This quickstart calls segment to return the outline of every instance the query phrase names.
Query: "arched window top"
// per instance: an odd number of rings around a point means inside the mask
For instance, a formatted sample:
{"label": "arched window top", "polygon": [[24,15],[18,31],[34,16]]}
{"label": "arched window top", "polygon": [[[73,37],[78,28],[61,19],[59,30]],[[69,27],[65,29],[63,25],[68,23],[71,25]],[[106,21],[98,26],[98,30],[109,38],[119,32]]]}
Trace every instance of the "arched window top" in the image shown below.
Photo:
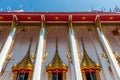
{"label": "arched window top", "polygon": [[100,76],[99,73],[100,69],[100,65],[94,62],[88,55],[85,49],[84,42],[83,44],[83,39],[82,39],[83,53],[83,57],[80,67],[81,65],[82,74],[83,80],[100,80]]}
{"label": "arched window top", "polygon": [[58,47],[57,43],[58,45],[57,40],[56,38],[56,49],[55,55],[51,62],[52,63],[49,63],[46,67],[46,69],[47,73],[49,71],[56,71],[54,70],[62,71],[66,71],[67,73],[68,67],[61,59],[58,52],[58,48],[57,47]]}
{"label": "arched window top", "polygon": [[82,65],[80,65],[82,70],[100,70],[100,65],[92,60],[88,55],[85,49],[84,42],[83,44],[83,39],[82,39],[83,53],[83,58],[81,64]]}
{"label": "arched window top", "polygon": [[66,72],[68,71],[68,67],[61,59],[58,52],[58,50],[57,46],[58,48],[57,43],[57,38],[56,40],[56,50],[55,55],[52,61],[51,60],[51,64],[50,62],[46,67],[46,71],[48,72],[48,80],[66,80]]}
{"label": "arched window top", "polygon": [[[31,39],[29,47],[27,53],[23,59],[18,63],[13,66],[12,69],[12,70],[14,74],[14,79],[12,80],[23,80],[31,79],[31,75],[33,70],[33,64],[31,60],[30,54],[30,50],[31,44],[32,39]],[[28,79],[26,79],[26,78],[27,78]]]}

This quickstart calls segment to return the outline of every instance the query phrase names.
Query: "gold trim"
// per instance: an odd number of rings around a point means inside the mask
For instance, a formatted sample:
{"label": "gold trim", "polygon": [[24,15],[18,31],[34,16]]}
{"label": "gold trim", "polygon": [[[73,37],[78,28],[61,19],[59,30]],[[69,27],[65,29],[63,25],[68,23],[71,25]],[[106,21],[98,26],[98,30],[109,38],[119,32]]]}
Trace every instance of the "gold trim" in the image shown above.
{"label": "gold trim", "polygon": [[51,60],[51,64],[50,62],[46,67],[46,71],[51,71],[57,69],[63,70],[67,71],[68,70],[68,66],[62,61],[59,55],[58,51],[57,38],[56,41],[56,50],[55,55],[52,61]]}
{"label": "gold trim", "polygon": [[100,19],[100,15],[97,15],[95,19],[95,26],[97,27],[101,27]]}
{"label": "gold trim", "polygon": [[66,72],[64,70],[62,73],[62,80],[66,80]]}
{"label": "gold trim", "polygon": [[72,56],[69,50],[68,51],[66,55],[66,56],[69,60],[69,61],[72,65]]}
{"label": "gold trim", "polygon": [[66,80],[66,72],[68,71],[68,67],[61,59],[58,52],[57,37],[56,39],[56,50],[55,55],[52,61],[51,60],[51,64],[50,62],[46,67],[46,71],[48,72],[48,80],[51,80],[52,78],[52,72],[58,70],[56,71],[61,71],[62,73],[62,80]]}
{"label": "gold trim", "polygon": [[83,80],[86,80],[86,76],[85,71],[82,71],[82,76]]}
{"label": "gold trim", "polygon": [[83,16],[82,19],[83,20],[85,20],[87,18]]}
{"label": "gold trim", "polygon": [[34,72],[30,71],[29,70],[28,80],[32,80],[32,73]]}
{"label": "gold trim", "polygon": [[118,62],[118,63],[120,67],[120,57],[117,52],[113,52],[114,56]]}
{"label": "gold trim", "polygon": [[81,69],[95,69],[100,70],[100,65],[99,64],[94,62],[88,55],[85,49],[84,42],[83,44],[83,39],[81,39],[83,48],[83,58],[81,64]]}
{"label": "gold trim", "polygon": [[59,20],[59,17],[57,16],[53,19],[58,20]]}
{"label": "gold trim", "polygon": [[100,80],[100,76],[99,73],[100,69],[100,65],[99,64],[94,62],[88,55],[85,49],[84,42],[83,44],[83,39],[81,39],[83,48],[83,58],[81,64],[82,74],[83,80],[86,80],[86,73],[85,75],[86,70],[90,72],[93,70],[95,71],[95,73],[97,80]]}
{"label": "gold trim", "polygon": [[109,16],[109,20],[113,20],[115,18],[111,16],[110,18]]}
{"label": "gold trim", "polygon": [[17,27],[19,23],[18,21],[13,21],[12,23],[12,27]]}
{"label": "gold trim", "polygon": [[31,20],[31,17],[28,16],[27,19],[30,20]]}
{"label": "gold trim", "polygon": [[33,67],[34,67],[30,57],[30,50],[32,39],[31,39],[29,47],[27,53],[23,59],[17,64],[15,64],[12,68],[12,70],[14,74],[14,80],[16,80],[17,76],[15,75],[18,75],[19,72],[23,70],[23,71],[26,70],[27,70],[28,74],[29,74],[28,79],[29,80],[31,80],[32,76]]}
{"label": "gold trim", "polygon": [[48,71],[48,80],[51,80],[52,78],[52,72],[50,71]]}
{"label": "gold trim", "polygon": [[95,74],[96,72],[96,76],[97,80],[102,80],[100,79],[99,70],[96,70]]}
{"label": "gold trim", "polygon": [[108,63],[110,63],[108,57],[106,53],[102,53],[102,57],[106,59]]}
{"label": "gold trim", "polygon": [[0,20],[3,20],[3,18],[4,17],[0,16]]}
{"label": "gold trim", "polygon": [[97,15],[95,19],[95,27],[98,27],[102,33],[103,30],[104,31],[102,26],[101,25],[100,19],[100,15]]}
{"label": "gold trim", "polygon": [[19,74],[16,72],[14,72],[13,80],[17,80],[17,75]]}

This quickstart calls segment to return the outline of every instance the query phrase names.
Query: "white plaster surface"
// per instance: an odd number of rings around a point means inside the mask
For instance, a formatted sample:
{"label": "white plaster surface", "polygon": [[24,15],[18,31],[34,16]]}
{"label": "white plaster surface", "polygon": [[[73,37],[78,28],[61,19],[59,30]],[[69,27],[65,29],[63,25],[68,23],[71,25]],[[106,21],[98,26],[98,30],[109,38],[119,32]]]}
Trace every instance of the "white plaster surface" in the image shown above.
{"label": "white plaster surface", "polygon": [[[64,62],[65,63],[68,65],[67,80],[75,80],[74,73],[74,66],[69,63],[67,57],[66,59],[66,54],[68,50],[68,36],[65,30],[61,29],[52,29],[47,35],[46,52],[48,52],[48,56],[43,65],[42,66],[42,73],[41,80],[47,80],[48,77],[47,76],[46,68],[47,64],[51,62],[52,58],[53,58],[55,53],[56,37],[58,37],[58,49],[60,57]],[[33,37],[32,47],[30,51],[32,52],[30,53],[35,53],[36,44],[38,37],[38,32],[37,32],[33,30],[29,30],[31,31],[27,31],[18,33],[16,38],[14,46],[11,52],[13,53],[13,55],[7,66],[4,74],[2,80],[12,80],[13,76],[12,69],[11,71],[12,66],[20,61],[25,55],[28,49],[29,41],[30,43],[30,38]],[[94,43],[95,43],[96,50],[95,52],[94,46],[93,48],[92,40],[90,38],[89,33],[88,31],[84,29],[80,29],[76,34],[77,40],[78,40],[79,52],[82,53],[81,38],[82,37],[83,37],[85,46],[85,48],[87,52],[91,59],[100,64],[96,54],[96,51],[98,52],[97,54],[99,54],[103,53],[103,51],[101,47],[100,43],[95,32],[96,31],[92,31],[92,34],[95,41]],[[109,79],[105,79],[104,75],[102,70],[101,69],[100,74],[101,80],[115,80],[113,74],[109,69],[109,65],[106,59],[105,59],[101,57],[102,60],[104,64],[105,65],[100,67],[107,69],[106,70],[106,74],[108,75]],[[113,50],[117,51],[120,55],[120,45],[117,44],[117,42],[111,32],[108,30],[105,35],[106,35],[112,46]],[[7,36],[5,37],[2,35],[8,35],[8,32],[4,32],[4,29],[1,33],[0,31],[0,45],[1,47],[3,43]],[[120,39],[120,36],[117,37]]]}

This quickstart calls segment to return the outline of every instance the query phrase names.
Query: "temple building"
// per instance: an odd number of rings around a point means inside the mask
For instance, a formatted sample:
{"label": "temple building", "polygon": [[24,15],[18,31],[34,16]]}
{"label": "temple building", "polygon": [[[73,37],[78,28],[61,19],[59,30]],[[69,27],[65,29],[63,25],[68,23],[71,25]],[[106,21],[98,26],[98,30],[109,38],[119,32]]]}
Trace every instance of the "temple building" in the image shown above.
{"label": "temple building", "polygon": [[110,12],[0,12],[0,80],[120,80],[120,13]]}

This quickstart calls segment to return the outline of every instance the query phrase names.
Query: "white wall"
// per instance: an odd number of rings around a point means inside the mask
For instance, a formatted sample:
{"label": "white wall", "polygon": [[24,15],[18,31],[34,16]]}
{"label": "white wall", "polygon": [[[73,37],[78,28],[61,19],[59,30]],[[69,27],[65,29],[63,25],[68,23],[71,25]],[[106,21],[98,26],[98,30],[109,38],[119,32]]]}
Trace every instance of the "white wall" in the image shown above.
{"label": "white wall", "polygon": [[[42,75],[41,80],[47,80],[48,77],[47,76],[46,67],[51,61],[55,54],[56,38],[57,36],[58,40],[58,49],[60,57],[64,63],[66,63],[68,65],[67,80],[75,80],[74,74],[74,70],[73,66],[69,63],[67,57],[66,59],[66,54],[68,50],[68,39],[67,32],[65,30],[61,29],[51,29],[47,34],[47,39],[46,52],[48,52],[48,56],[43,65],[42,66]],[[27,31],[18,33],[16,38],[15,43],[11,52],[14,53],[6,69],[3,77],[5,78],[2,80],[12,80],[12,76],[13,76],[11,68],[12,68],[12,66],[22,60],[22,59],[26,53],[28,49],[29,41],[30,43],[30,38],[33,37],[32,47],[31,49],[31,53],[35,53],[36,44],[38,37],[38,32],[37,32],[33,30],[29,30],[31,31]],[[99,59],[98,59],[97,55],[103,53],[103,51],[99,41],[97,37],[97,35],[94,30],[90,32],[88,32],[88,30],[84,29],[80,29],[76,34],[76,35],[78,41],[79,51],[81,54],[83,50],[82,48],[81,41],[81,37],[83,37],[85,46],[85,48],[88,54],[92,59],[94,61],[100,64],[101,64]],[[110,31],[107,31],[106,35],[111,44],[112,45],[114,50],[118,52],[120,55],[120,48],[119,50],[120,45],[118,45]],[[103,62],[104,66],[101,66],[101,67],[106,69],[106,74],[107,74],[109,78],[108,80],[114,80],[114,76],[113,78],[112,73],[109,69],[109,65],[106,59],[105,59],[101,57],[101,58]],[[8,32],[6,32],[3,30],[4,31],[0,32],[0,45],[1,47],[3,43],[6,38],[6,37],[2,36],[5,35],[3,34],[8,35]],[[102,68],[100,72],[101,80],[107,80],[104,77],[104,75],[102,70]],[[93,38],[91,39],[90,35],[91,32],[92,37]],[[93,42],[92,44],[92,40],[93,39],[94,44]]]}

